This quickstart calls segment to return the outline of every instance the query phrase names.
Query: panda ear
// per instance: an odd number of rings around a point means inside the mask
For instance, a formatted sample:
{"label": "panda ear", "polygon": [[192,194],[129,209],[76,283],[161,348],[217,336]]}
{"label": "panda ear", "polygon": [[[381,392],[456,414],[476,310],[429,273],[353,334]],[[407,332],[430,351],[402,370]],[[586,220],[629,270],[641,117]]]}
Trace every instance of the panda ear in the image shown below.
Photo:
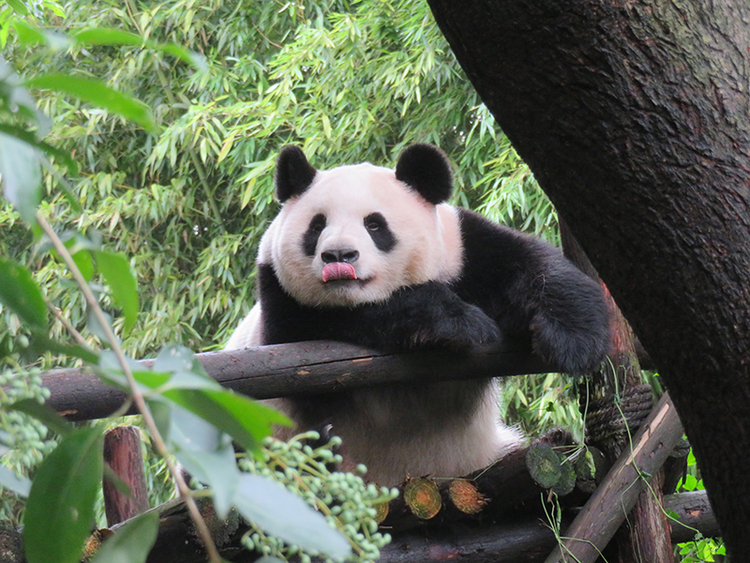
{"label": "panda ear", "polygon": [[298,147],[293,145],[288,145],[283,148],[279,154],[276,165],[275,176],[275,186],[277,199],[282,203],[291,197],[299,195],[306,191],[312,183],[317,171],[308,161],[302,150]]}
{"label": "panda ear", "polygon": [[434,205],[436,205],[449,199],[453,190],[451,168],[448,160],[443,151],[433,145],[425,144],[416,144],[407,148],[401,155],[397,163],[395,173],[397,179],[405,183],[420,194],[423,198]]}

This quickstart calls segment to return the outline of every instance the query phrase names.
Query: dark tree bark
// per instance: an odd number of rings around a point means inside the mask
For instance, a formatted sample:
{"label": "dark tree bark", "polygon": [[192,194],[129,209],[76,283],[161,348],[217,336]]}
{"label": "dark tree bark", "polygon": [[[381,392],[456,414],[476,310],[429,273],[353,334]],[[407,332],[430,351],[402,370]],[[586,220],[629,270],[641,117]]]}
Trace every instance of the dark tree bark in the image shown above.
{"label": "dark tree bark", "polygon": [[566,0],[470,0],[462,2],[430,0],[433,12],[464,70],[581,244],[664,377],[694,449],[730,553],[741,559],[750,548],[750,492],[746,472],[750,459],[750,86],[750,4],[745,0]]}

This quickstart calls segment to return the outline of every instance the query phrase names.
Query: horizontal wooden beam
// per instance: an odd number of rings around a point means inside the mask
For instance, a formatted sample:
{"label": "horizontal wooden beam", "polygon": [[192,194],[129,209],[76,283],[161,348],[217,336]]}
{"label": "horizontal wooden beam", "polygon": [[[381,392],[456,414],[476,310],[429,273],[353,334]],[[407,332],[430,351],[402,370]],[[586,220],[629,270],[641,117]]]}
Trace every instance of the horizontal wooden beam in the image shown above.
{"label": "horizontal wooden beam", "polygon": [[[474,526],[459,525],[424,529],[400,535],[380,551],[380,563],[438,563],[450,560],[455,563],[541,563],[558,541],[547,521],[527,516],[510,522],[493,523],[487,522]],[[176,499],[152,510],[160,513],[159,535],[146,563],[205,563],[205,556],[181,500]],[[664,496],[664,509],[676,514],[677,521],[672,526],[672,543],[691,541],[698,531],[705,537],[718,537],[719,530],[704,491]],[[236,562],[254,562],[259,555],[239,548],[239,539],[247,529],[233,517],[226,525],[217,523],[214,532],[222,555]],[[207,498],[198,502],[204,507],[211,503]],[[566,516],[562,523],[563,530],[570,521]],[[112,528],[117,532],[119,525]]]}
{"label": "horizontal wooden beam", "polygon": [[[395,353],[379,352],[340,342],[316,341],[266,346],[239,350],[201,353],[196,355],[208,374],[224,386],[258,399],[264,399],[285,396],[333,393],[357,388],[396,383],[418,384],[453,379],[499,377],[553,371],[537,357],[488,347],[459,352],[442,349]],[[59,369],[42,375],[43,384],[52,393],[46,403],[70,420],[88,420],[107,417],[121,407],[126,398],[124,393],[104,383],[89,369]],[[153,360],[142,360],[145,367],[153,366]]]}
{"label": "horizontal wooden beam", "polygon": [[[538,519],[533,519],[471,528],[463,527],[430,533],[426,532],[399,535],[381,551],[380,563],[435,563],[449,561],[456,563],[541,563],[558,542],[548,522]],[[672,522],[670,541],[674,544],[693,540],[698,531],[704,537],[718,537],[720,533],[705,491],[692,492],[664,496],[664,509],[676,515],[677,521]],[[562,523],[563,531],[571,521],[564,519]]]}

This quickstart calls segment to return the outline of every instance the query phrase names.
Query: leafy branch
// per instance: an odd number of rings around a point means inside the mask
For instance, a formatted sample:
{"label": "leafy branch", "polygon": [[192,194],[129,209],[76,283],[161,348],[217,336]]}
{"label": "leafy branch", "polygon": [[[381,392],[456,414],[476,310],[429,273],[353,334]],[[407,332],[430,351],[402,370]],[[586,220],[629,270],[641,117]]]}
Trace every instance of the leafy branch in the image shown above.
{"label": "leafy branch", "polygon": [[99,305],[99,303],[64,244],[41,214],[37,212],[36,217],[42,229],[53,244],[58,253],[64,260],[80,289],[84,295],[90,309],[96,317],[100,326],[103,330],[107,341],[115,353],[118,362],[127,380],[132,398],[143,418],[158,452],[166,461],[169,471],[176,483],[181,497],[184,498],[192,519],[200,535],[212,563],[221,563],[221,559],[205,522],[202,517],[180,470],[175,465],[163,438],[155,422],[154,418],[134,377],[127,359],[118,339]]}

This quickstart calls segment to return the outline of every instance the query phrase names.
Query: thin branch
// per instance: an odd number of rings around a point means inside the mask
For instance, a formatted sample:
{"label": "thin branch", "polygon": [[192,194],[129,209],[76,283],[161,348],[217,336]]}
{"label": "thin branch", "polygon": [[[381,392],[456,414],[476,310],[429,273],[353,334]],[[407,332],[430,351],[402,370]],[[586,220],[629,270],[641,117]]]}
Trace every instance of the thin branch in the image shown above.
{"label": "thin branch", "polygon": [[36,217],[41,227],[50,239],[58,253],[62,257],[80,288],[88,305],[102,327],[129,385],[132,397],[148,428],[155,446],[157,450],[164,459],[170,472],[176,483],[181,496],[184,500],[207,551],[211,563],[221,563],[221,558],[211,537],[210,531],[203,520],[187,485],[181,473],[176,467],[170,455],[167,447],[156,425],[152,415],[136,382],[118,338],[107,321],[101,309],[97,300],[64,244],[44,217],[38,211]]}
{"label": "thin branch", "polygon": [[63,326],[69,334],[71,334],[79,345],[88,351],[91,350],[86,340],[72,325],[62,314],[59,308],[48,301],[46,303],[48,308],[56,318]]}

